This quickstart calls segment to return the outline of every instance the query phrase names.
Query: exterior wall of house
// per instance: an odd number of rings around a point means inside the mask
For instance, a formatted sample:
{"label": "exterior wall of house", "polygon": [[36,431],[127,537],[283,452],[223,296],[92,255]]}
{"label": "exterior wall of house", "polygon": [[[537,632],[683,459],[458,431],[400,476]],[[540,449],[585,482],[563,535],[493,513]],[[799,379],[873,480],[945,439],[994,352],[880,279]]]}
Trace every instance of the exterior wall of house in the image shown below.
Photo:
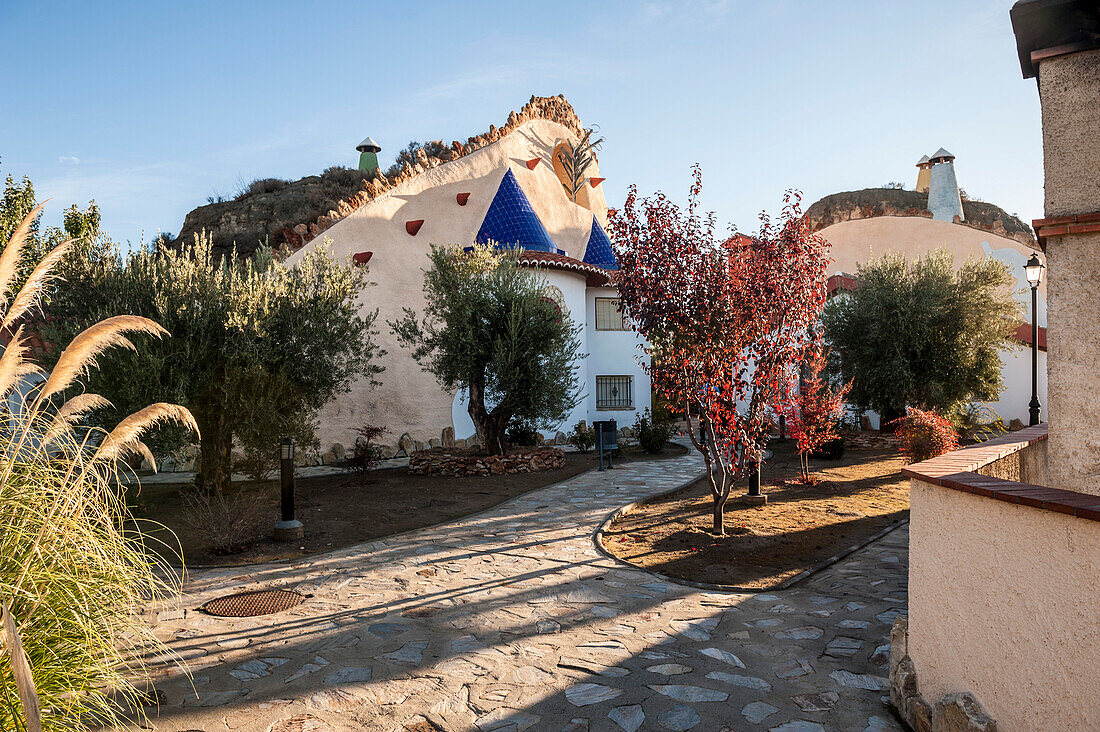
{"label": "exterior wall of house", "polygon": [[[586,296],[589,315],[586,328],[590,356],[586,359],[587,381],[586,386],[587,396],[585,402],[589,423],[599,420],[615,419],[619,428],[631,426],[639,414],[651,406],[651,382],[642,365],[647,357],[640,348],[644,341],[632,330],[596,330],[595,303],[597,298],[614,298],[619,295],[614,287],[592,287],[587,290]],[[597,409],[597,392],[596,385],[598,376],[629,376],[632,380],[633,407],[629,409]]]}
{"label": "exterior wall of house", "polygon": [[[290,257],[291,265],[307,251],[331,239],[333,253],[342,260],[362,251],[374,252],[369,264],[371,285],[359,298],[364,313],[378,310],[378,342],[388,352],[378,361],[386,369],[377,388],[362,380],[322,410],[318,435],[323,450],[336,441],[347,446],[354,442],[354,430],[366,422],[387,426],[394,441],[406,430],[414,440],[426,442],[452,425],[453,394],[444,393],[430,374],[425,373],[396,340],[386,322],[399,318],[404,307],[423,311],[423,273],[431,245],[472,244],[506,170],[510,168],[555,244],[573,258],[582,259],[591,228],[593,213],[601,224],[606,223],[606,206],[601,187],[586,190],[576,204],[569,200],[552,168],[550,157],[556,143],[574,135],[562,124],[534,118],[497,142],[425,172],[360,207]],[[416,237],[406,233],[406,221],[425,220]],[[458,193],[470,193],[466,206],[460,206],[455,198]],[[535,157],[543,160],[531,171],[524,163]],[[599,176],[598,165],[589,174]]]}
{"label": "exterior wall of house", "polygon": [[[892,251],[912,260],[943,247],[953,253],[957,264],[962,264],[969,257],[992,257],[1004,263],[1015,277],[1014,292],[1021,305],[1021,319],[1030,323],[1030,290],[1024,275],[1023,265],[1035,251],[1016,241],[964,225],[918,217],[885,216],[838,222],[818,232],[831,244],[831,255],[834,259],[833,271],[855,274],[860,264]],[[1027,348],[1005,350],[1001,352],[1005,387],[999,400],[987,403],[1008,423],[1014,418],[1028,424],[1028,405],[1031,397],[1030,352]],[[1046,353],[1039,351],[1039,393],[1043,408],[1042,419],[1046,421],[1048,415],[1046,364]],[[1046,280],[1039,287],[1038,324],[1043,327],[1047,326]],[[871,414],[873,425],[878,428],[877,415]]]}
{"label": "exterior wall of house", "polygon": [[[1051,318],[1056,325],[1047,336],[1050,356],[1050,485],[1100,495],[1100,401],[1097,397],[1097,366],[1100,362],[1100,338],[1098,334],[1097,299],[1100,287],[1100,231],[1046,237]],[[1046,59],[1039,64],[1039,90],[1042,103],[1046,217],[1056,217],[1100,213],[1100,146],[1095,142],[1100,125],[1100,49]]]}
{"label": "exterior wall of house", "polygon": [[[1095,688],[1100,672],[1100,623],[1095,622],[1100,599],[1100,502],[1087,509],[1088,496],[1013,482],[1041,480],[1043,448],[1049,441],[1033,441],[1036,431],[1046,437],[1045,425],[907,467],[911,483],[911,500],[908,640],[904,649],[914,666],[919,692],[930,705],[946,695],[970,691],[1002,730],[1100,729],[1100,698]],[[891,677],[894,681],[897,665],[892,659]]]}

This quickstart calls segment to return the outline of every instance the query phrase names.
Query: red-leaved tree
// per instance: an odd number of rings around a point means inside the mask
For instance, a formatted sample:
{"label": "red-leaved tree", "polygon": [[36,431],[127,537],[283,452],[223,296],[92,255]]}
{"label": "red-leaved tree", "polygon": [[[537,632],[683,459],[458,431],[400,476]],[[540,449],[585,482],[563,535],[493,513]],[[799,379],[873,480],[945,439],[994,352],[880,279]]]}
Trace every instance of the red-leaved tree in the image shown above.
{"label": "red-leaved tree", "polygon": [[809,462],[810,454],[826,443],[839,437],[837,426],[845,407],[844,399],[851,387],[850,382],[838,388],[830,384],[825,373],[829,352],[822,342],[820,336],[815,336],[808,347],[800,380],[798,392],[793,398],[786,414],[788,429],[796,444],[800,460],[800,472],[803,483],[810,483]]}
{"label": "red-leaved tree", "polygon": [[[807,329],[817,321],[826,298],[825,278],[828,259],[826,242],[811,232],[801,216],[798,194],[788,192],[778,223],[762,213],[760,231],[754,236],[717,237],[714,213],[700,214],[701,171],[696,165],[686,213],[661,193],[640,200],[633,185],[621,210],[610,211],[610,231],[620,266],[618,286],[623,309],[635,330],[647,340],[651,363],[648,368],[654,388],[686,411],[692,442],[704,457],[714,501],[714,533],[724,534],[723,512],[733,484],[759,456],[767,442],[768,412],[785,413],[805,345]],[[701,437],[691,423],[691,412],[701,416]]]}

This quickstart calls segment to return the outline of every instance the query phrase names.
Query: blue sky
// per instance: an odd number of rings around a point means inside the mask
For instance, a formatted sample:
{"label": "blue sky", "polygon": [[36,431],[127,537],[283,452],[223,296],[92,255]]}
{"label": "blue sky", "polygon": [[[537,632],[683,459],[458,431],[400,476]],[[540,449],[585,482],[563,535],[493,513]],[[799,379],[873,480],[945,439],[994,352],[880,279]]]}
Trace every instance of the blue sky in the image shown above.
{"label": "blue sky", "polygon": [[808,203],[828,193],[915,180],[915,160],[943,145],[954,154],[961,187],[1028,220],[1042,215],[1042,166],[1039,104],[1034,81],[1021,78],[1006,2],[720,2],[272,2],[35,2],[0,0],[0,174],[30,175],[41,198],[52,197],[50,223],[70,202],[98,201],[107,231],[117,240],[135,242],[160,230],[178,232],[186,212],[216,193],[232,195],[241,183],[262,177],[298,178],[335,164],[356,165],[355,144],[368,134],[381,143],[383,166],[411,139],[463,139],[502,122],[531,95],[565,94],[586,124],[598,124],[607,140],[600,158],[609,204],[618,205],[632,181],[644,192],[660,189],[683,199],[695,161],[704,167],[704,204],[743,230],[754,230],[760,209],[776,210],[786,187],[803,189]]}

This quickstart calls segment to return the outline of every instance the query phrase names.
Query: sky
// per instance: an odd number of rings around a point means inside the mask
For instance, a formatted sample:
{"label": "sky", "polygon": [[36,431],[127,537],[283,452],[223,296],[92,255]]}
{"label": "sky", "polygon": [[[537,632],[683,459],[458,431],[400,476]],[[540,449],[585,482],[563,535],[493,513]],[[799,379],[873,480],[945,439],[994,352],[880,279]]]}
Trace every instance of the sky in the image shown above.
{"label": "sky", "polygon": [[257,177],[299,178],[335,165],[357,165],[356,144],[369,134],[381,145],[383,167],[409,140],[464,139],[503,122],[532,95],[565,95],[586,125],[597,125],[606,141],[599,156],[608,205],[620,205],[630,184],[685,200],[694,162],[704,169],[703,206],[744,231],[755,231],[760,210],[778,211],[785,189],[801,189],[807,204],[825,195],[898,181],[913,187],[918,158],[943,146],[954,154],[959,183],[971,196],[997,204],[1028,222],[1043,215],[1040,111],[1035,81],[1022,79],[1008,14],[1010,1],[968,0],[901,2],[687,0],[640,2],[466,2],[203,1],[83,2],[0,0],[0,175],[30,176],[41,199],[51,198],[46,223],[58,223],[64,206],[96,200],[111,238],[131,244],[180,229],[186,213],[217,194],[231,196]]}

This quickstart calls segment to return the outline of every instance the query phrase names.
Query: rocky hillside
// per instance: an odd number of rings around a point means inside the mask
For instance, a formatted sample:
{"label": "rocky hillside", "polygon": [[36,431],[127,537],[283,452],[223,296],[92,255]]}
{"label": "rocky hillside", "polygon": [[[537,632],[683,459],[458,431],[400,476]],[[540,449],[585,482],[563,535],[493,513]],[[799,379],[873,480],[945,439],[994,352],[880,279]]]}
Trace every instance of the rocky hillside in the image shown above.
{"label": "rocky hillside", "polygon": [[179,235],[171,244],[176,246],[193,241],[195,234],[206,230],[210,235],[216,256],[230,251],[235,243],[240,254],[249,255],[266,242],[273,246],[281,246],[286,243],[301,245],[301,237],[293,232],[293,227],[300,222],[310,222],[339,206],[341,202],[358,194],[367,182],[367,176],[356,169],[332,167],[320,175],[310,176],[291,182],[275,179],[258,180],[250,185],[249,190],[230,200],[212,203],[196,208],[187,214]]}
{"label": "rocky hillside", "polygon": [[311,176],[292,182],[269,179],[254,182],[248,190],[232,200],[213,203],[196,208],[188,214],[174,245],[191,242],[195,234],[205,229],[212,237],[216,253],[228,252],[235,242],[239,252],[249,254],[266,241],[273,246],[289,245],[296,249],[361,206],[409,179],[446,162],[459,158],[499,140],[530,119],[545,119],[560,123],[576,134],[582,134],[582,125],[574,110],[563,95],[551,97],[532,97],[520,110],[511,112],[502,128],[490,125],[488,132],[468,138],[467,142],[453,141],[449,147],[438,145],[438,155],[431,155],[423,148],[395,174],[389,177],[380,170],[368,176],[353,169],[334,167],[317,176]]}
{"label": "rocky hillside", "polygon": [[[829,195],[812,204],[806,212],[806,217],[815,231],[842,221],[883,216],[914,216],[931,217],[931,212],[927,210],[927,194],[909,190],[885,188],[872,188],[856,191],[842,192]],[[1031,227],[994,204],[978,201],[963,201],[963,209],[966,220],[960,224],[974,227],[1014,240],[1031,247],[1038,247]]]}

